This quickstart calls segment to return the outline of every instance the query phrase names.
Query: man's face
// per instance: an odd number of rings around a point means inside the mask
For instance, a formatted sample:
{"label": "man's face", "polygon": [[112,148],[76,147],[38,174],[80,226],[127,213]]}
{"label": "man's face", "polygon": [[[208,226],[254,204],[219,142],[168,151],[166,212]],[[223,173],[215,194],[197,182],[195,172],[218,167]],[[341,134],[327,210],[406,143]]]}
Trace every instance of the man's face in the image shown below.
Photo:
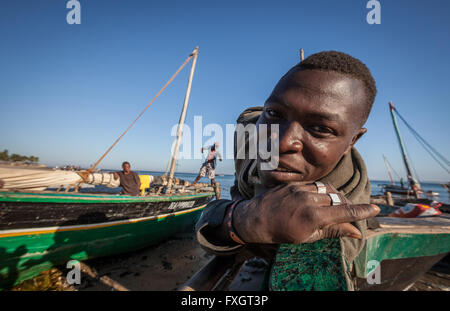
{"label": "man's face", "polygon": [[332,171],[344,154],[350,151],[352,146],[365,132],[361,127],[366,107],[363,83],[360,81],[335,72],[314,70],[297,70],[288,74],[280,80],[265,103],[263,112],[259,119],[257,124],[267,124],[269,138],[270,136],[270,124],[279,124],[279,161],[278,168],[274,170],[260,170],[262,159],[258,157],[258,167],[260,179],[265,187],[272,187],[282,183],[287,183],[296,181],[309,182],[318,180]]}
{"label": "man's face", "polygon": [[130,171],[130,164],[126,163],[122,165],[123,170],[125,173],[129,173]]}

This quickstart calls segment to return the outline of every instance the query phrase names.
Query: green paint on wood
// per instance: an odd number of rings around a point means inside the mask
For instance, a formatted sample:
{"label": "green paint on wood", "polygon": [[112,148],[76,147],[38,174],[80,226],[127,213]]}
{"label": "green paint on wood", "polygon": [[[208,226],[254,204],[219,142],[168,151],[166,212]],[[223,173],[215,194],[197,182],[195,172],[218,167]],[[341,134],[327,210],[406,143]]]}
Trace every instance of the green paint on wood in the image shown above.
{"label": "green paint on wood", "polygon": [[56,265],[65,265],[70,259],[83,260],[126,252],[137,249],[160,242],[178,232],[188,229],[193,230],[193,226],[200,216],[202,209],[188,213],[173,215],[164,218],[86,230],[62,231],[52,233],[6,237],[0,239],[0,288],[7,288],[24,280],[31,278]]}
{"label": "green paint on wood", "polygon": [[367,263],[372,260],[380,262],[385,259],[395,259],[431,256],[450,252],[450,234],[439,233],[433,234],[407,233],[386,233],[373,236],[367,242],[364,248],[357,257],[354,262],[357,276],[361,278],[366,278],[368,273],[367,268]]}
{"label": "green paint on wood", "polygon": [[139,202],[147,203],[156,202],[179,201],[187,200],[202,197],[214,196],[214,192],[201,193],[197,194],[164,196],[165,195],[157,196],[137,196],[111,195],[96,195],[74,194],[36,193],[24,193],[4,192],[0,192],[0,202],[23,202],[56,203],[83,203],[87,204],[100,203],[141,203]]}

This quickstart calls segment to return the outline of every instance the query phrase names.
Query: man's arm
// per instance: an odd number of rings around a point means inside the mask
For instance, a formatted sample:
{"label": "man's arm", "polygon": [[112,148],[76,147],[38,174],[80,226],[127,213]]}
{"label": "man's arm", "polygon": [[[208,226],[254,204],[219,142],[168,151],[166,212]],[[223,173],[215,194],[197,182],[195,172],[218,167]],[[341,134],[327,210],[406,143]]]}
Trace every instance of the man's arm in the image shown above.
{"label": "man's arm", "polygon": [[216,151],[216,154],[220,161],[222,161],[222,156],[219,151]]}
{"label": "man's arm", "polygon": [[221,199],[212,201],[206,206],[195,228],[197,239],[201,246],[209,252],[219,255],[229,255],[240,251],[243,246],[235,242],[228,237],[226,228],[222,228],[225,222],[224,220],[226,213],[233,202],[234,201]]}
{"label": "man's arm", "polygon": [[236,201],[244,199],[244,198],[239,191],[237,178],[235,173],[235,179],[234,184],[230,189],[230,194],[233,201]]}
{"label": "man's arm", "polygon": [[232,200],[216,200],[209,203],[205,208],[205,209],[196,225],[197,238],[202,247],[208,251],[217,255],[228,255],[241,251],[242,245],[238,244],[230,238],[225,218],[233,202],[244,199],[238,189],[236,178],[234,184],[230,189],[230,193]]}
{"label": "man's arm", "polygon": [[[379,212],[379,208],[375,205],[363,204],[352,205],[343,199],[341,205],[332,205],[330,197],[326,194],[318,193],[314,184],[305,185],[297,184],[279,185],[269,190],[265,193],[250,200],[242,201],[236,205],[232,215],[228,213],[232,202],[216,205],[211,204],[209,212],[205,212],[201,219],[203,226],[197,226],[197,233],[202,233],[202,239],[210,241],[224,249],[224,245],[234,248],[242,246],[231,240],[229,226],[230,222],[240,239],[247,243],[272,244],[291,243],[295,244],[312,242],[324,238],[348,237],[362,239],[362,233],[350,223],[376,216]],[[327,185],[327,193],[337,192]],[[209,219],[213,214],[214,218]]]}
{"label": "man's arm", "polygon": [[139,176],[135,171],[134,173],[135,179],[139,189],[140,189],[141,185],[141,182]]}

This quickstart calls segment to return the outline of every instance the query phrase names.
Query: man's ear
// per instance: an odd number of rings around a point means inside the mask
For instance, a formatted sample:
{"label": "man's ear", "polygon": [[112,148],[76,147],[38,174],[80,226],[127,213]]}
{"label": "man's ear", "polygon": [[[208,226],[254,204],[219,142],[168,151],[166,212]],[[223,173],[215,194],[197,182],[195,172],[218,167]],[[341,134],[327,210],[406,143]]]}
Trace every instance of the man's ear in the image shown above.
{"label": "man's ear", "polygon": [[367,129],[366,128],[362,128],[357,131],[357,132],[353,137],[351,142],[347,148],[345,152],[346,153],[348,153],[351,149],[356,143],[367,131]]}

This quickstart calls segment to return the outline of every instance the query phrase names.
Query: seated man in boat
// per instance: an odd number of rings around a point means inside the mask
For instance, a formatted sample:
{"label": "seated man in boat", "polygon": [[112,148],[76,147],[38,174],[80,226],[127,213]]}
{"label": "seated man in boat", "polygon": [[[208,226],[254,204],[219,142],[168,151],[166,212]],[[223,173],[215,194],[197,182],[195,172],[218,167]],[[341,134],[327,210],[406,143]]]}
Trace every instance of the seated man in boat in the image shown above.
{"label": "seated man in boat", "polygon": [[198,175],[192,184],[193,186],[197,183],[200,178],[205,177],[208,173],[208,177],[211,181],[211,185],[214,186],[215,184],[215,172],[216,160],[218,157],[221,162],[222,160],[221,154],[220,154],[217,149],[219,145],[216,141],[215,144],[209,147],[205,148],[202,147],[201,152],[203,153],[204,149],[209,149],[209,153],[205,162],[203,163]]}
{"label": "seated man in boat", "polygon": [[[379,213],[379,207],[370,204],[370,185],[364,161],[353,145],[368,131],[363,126],[368,117],[376,95],[376,84],[368,68],[358,59],[341,52],[327,51],[312,55],[290,69],[278,82],[263,106],[245,110],[236,121],[241,124],[266,125],[268,141],[278,138],[279,144],[278,168],[271,170],[262,169],[261,164],[268,161],[261,158],[259,152],[256,159],[236,159],[237,150],[248,143],[244,135],[235,135],[235,184],[230,190],[232,200],[216,200],[208,204],[196,226],[198,242],[207,250],[218,255],[238,254],[244,260],[255,257],[263,258],[267,266],[264,271],[268,272],[280,244],[292,244],[309,243],[326,238],[340,238],[345,260],[350,263],[362,249],[368,220]],[[244,280],[233,289],[245,289],[268,288],[268,283],[263,286]],[[279,134],[270,133],[270,124],[279,124]]]}
{"label": "seated man in boat", "polygon": [[122,172],[114,172],[114,179],[116,180],[120,177],[120,187],[122,187],[122,194],[126,195],[137,196],[140,194],[140,188],[141,184],[139,176],[136,172],[130,170],[130,163],[126,161],[122,163]]}

